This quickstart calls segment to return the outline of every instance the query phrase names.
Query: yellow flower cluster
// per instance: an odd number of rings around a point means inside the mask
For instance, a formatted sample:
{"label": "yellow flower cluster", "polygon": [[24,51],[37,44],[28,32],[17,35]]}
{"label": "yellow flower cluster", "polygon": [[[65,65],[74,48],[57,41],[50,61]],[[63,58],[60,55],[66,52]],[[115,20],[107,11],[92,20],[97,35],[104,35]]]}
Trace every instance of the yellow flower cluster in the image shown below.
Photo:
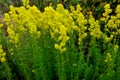
{"label": "yellow flower cluster", "polygon": [[[103,17],[101,19],[105,24],[105,26],[103,30],[106,32],[102,33],[102,38],[103,38],[105,42],[109,42],[113,40],[113,39],[116,40],[116,36],[119,35],[120,35],[120,27],[119,29],[120,23],[120,5],[117,5],[117,6],[115,11],[116,15],[110,15],[110,14],[112,11],[112,9],[110,9],[110,4],[106,4],[104,7],[105,11],[103,14]],[[108,36],[109,33],[109,38]]]}
{"label": "yellow flower cluster", "polygon": [[59,32],[60,36],[58,38],[59,41],[61,41],[60,44],[61,45],[55,44],[55,48],[60,50],[62,52],[66,51],[66,48],[64,47],[66,44],[66,43],[69,39],[69,37],[67,35],[67,28],[63,25],[60,26],[60,31]]}
{"label": "yellow flower cluster", "polygon": [[44,30],[49,30],[50,32],[51,38],[52,38],[56,41],[55,48],[59,50],[61,51],[59,52],[65,52],[66,50],[65,46],[67,41],[69,40],[69,38],[67,34],[68,33],[70,32],[72,25],[70,25],[74,22],[73,21],[70,15],[69,16],[69,11],[65,9],[64,8],[62,4],[58,4],[56,10],[55,9],[54,10],[52,6],[46,7],[45,10],[42,15],[44,17],[42,17],[44,21],[41,23],[44,24],[40,27]]}
{"label": "yellow flower cluster", "polygon": [[[19,7],[15,7],[11,5],[9,13],[5,13],[4,18],[4,22],[6,23],[7,29],[8,34],[9,42],[12,43],[16,44],[20,42],[20,38],[26,34],[30,34],[31,36],[35,37],[35,34],[39,39],[41,32],[41,30],[45,30],[44,34],[43,35],[49,31],[51,38],[53,38],[55,39],[57,43],[55,44],[55,48],[61,50],[59,51],[63,52],[67,49],[65,47],[66,43],[69,39],[68,32],[69,34],[72,30],[72,26],[74,26],[74,22],[71,16],[70,15],[69,11],[65,9],[64,8],[62,4],[58,4],[56,10],[55,9],[54,10],[52,6],[46,7],[44,12],[40,12],[36,6],[25,7],[28,5],[29,1],[27,0],[23,0],[23,6]],[[59,49],[57,45],[56,47],[56,44],[59,45],[60,48]]]}
{"label": "yellow flower cluster", "polygon": [[[82,43],[82,39],[84,39],[87,35],[87,33],[85,32],[87,29],[87,27],[85,26],[87,23],[87,21],[81,11],[83,9],[79,6],[81,5],[77,5],[76,7],[76,11],[75,9],[72,5],[71,8],[71,12],[70,12],[66,9],[64,8],[62,4],[58,4],[55,11],[55,9],[54,9],[50,6],[45,8],[45,12],[44,10],[42,17],[43,16],[44,23],[43,21],[44,30],[45,29],[49,29],[50,31],[51,38],[55,38],[53,39],[56,40],[57,43],[55,44],[55,48],[59,50],[61,51],[59,52],[64,52],[66,51],[66,47],[65,47],[67,42],[69,39],[70,38],[69,35],[73,33],[74,30],[78,32],[79,33],[79,37],[78,41],[79,40],[78,44]],[[75,20],[77,21],[74,21]]]}
{"label": "yellow flower cluster", "polygon": [[23,4],[26,8],[29,8],[30,7],[29,2],[29,0],[22,0]]}
{"label": "yellow flower cluster", "polygon": [[5,55],[6,57],[6,53],[3,51],[2,46],[1,44],[0,46],[0,62],[5,62],[6,60]]}
{"label": "yellow flower cluster", "polygon": [[88,29],[90,31],[90,35],[96,38],[100,39],[101,37],[102,32],[101,32],[100,28],[99,21],[94,19],[92,15],[93,14],[90,14],[88,22],[89,22],[90,26]]}
{"label": "yellow flower cluster", "polygon": [[106,4],[104,7],[105,12],[103,14],[103,18],[100,20],[107,22],[107,20],[108,20],[110,16],[109,15],[112,11],[112,9],[110,9],[110,4]]}
{"label": "yellow flower cluster", "polygon": [[120,22],[120,5],[118,5],[116,9],[116,16],[110,16],[110,18],[107,23],[106,27],[107,27],[110,32],[111,30],[114,35],[118,35],[120,32],[119,33],[120,29],[119,30]]}
{"label": "yellow flower cluster", "polygon": [[117,5],[116,11],[117,15],[117,18],[120,18],[120,5]]}
{"label": "yellow flower cluster", "polygon": [[111,19],[108,21],[107,26],[110,30],[116,30],[117,28],[117,24],[116,23],[117,17],[115,16],[111,16]]}
{"label": "yellow flower cluster", "polygon": [[38,10],[36,6],[31,6],[33,7],[26,8],[23,6],[19,7],[15,7],[11,5],[10,8],[10,9],[9,13],[5,13],[4,16],[4,20],[5,24],[8,28],[7,27],[8,36],[10,43],[18,44],[17,43],[19,42],[20,36],[21,38],[24,34],[29,33],[32,35],[30,36],[37,35],[37,37],[40,37],[40,33],[41,35],[40,31],[37,30],[37,27],[41,25],[39,24],[40,22],[39,16],[41,16],[41,12]]}
{"label": "yellow flower cluster", "polygon": [[105,34],[103,34],[102,37],[105,43],[107,43],[113,40],[113,35],[109,35],[111,36],[109,37]]}
{"label": "yellow flower cluster", "polygon": [[114,50],[116,53],[119,48],[119,45],[115,44],[117,45],[114,45]]}
{"label": "yellow flower cluster", "polygon": [[71,10],[71,14],[70,15],[74,18],[72,19],[76,21],[74,21],[75,23],[74,22],[75,26],[74,25],[72,29],[77,31],[79,35],[78,42],[79,40],[78,44],[80,45],[81,44],[83,39],[87,37],[87,31],[86,33],[87,28],[86,23],[87,25],[87,21],[81,11],[82,11],[82,9],[80,5],[77,5],[76,7],[76,11],[75,9],[72,5],[70,8]]}
{"label": "yellow flower cluster", "polygon": [[112,59],[111,57],[112,57],[110,53],[107,53],[106,57],[105,62],[109,62],[113,60]]}

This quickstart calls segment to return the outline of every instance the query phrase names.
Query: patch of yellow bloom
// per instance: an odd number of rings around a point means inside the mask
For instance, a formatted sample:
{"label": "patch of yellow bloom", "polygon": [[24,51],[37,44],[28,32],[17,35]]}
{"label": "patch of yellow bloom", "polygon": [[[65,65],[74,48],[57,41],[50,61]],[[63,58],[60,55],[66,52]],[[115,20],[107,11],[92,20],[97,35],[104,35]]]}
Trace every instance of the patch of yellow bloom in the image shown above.
{"label": "patch of yellow bloom", "polygon": [[116,11],[117,15],[116,14],[117,18],[120,18],[120,5],[117,5]]}
{"label": "patch of yellow bloom", "polygon": [[30,7],[29,2],[29,0],[22,0],[23,4],[23,6],[26,6],[24,7],[29,8]]}
{"label": "patch of yellow bloom", "polygon": [[9,40],[11,44],[12,43],[17,44],[19,40],[19,34],[15,33],[14,30],[10,29],[10,27],[8,27],[7,32],[9,33],[9,37],[7,37],[11,40]]}
{"label": "patch of yellow bloom", "polygon": [[113,34],[112,36],[111,34],[109,38],[108,36],[104,34],[103,37],[104,41],[107,43],[112,41],[113,38]]}
{"label": "patch of yellow bloom", "polygon": [[[102,34],[103,37],[102,38],[106,41],[104,42],[109,42],[116,38],[117,35],[120,35],[120,27],[119,29],[120,23],[120,5],[117,5],[115,13],[117,14],[115,15],[109,15],[112,11],[112,9],[110,9],[110,4],[107,4],[104,6],[105,12],[104,14],[103,12],[103,16],[101,20],[104,22],[105,22],[105,29],[104,27],[105,33]],[[110,35],[108,38],[107,33],[111,34]]]}
{"label": "patch of yellow bloom", "polygon": [[8,27],[7,30],[9,41],[11,43],[15,44],[19,43],[20,38],[24,36],[26,33],[31,34],[31,36],[35,35],[39,38],[41,34],[41,33],[42,32],[38,31],[38,26],[41,26],[39,17],[41,17],[41,12],[36,8],[38,7],[34,6],[27,8],[29,7],[25,7],[25,5],[29,5],[29,0],[23,0],[23,4],[24,6],[19,7],[15,7],[11,5],[10,4],[10,9],[9,13],[5,13],[4,16],[4,21],[6,26]]}
{"label": "patch of yellow bloom", "polygon": [[103,14],[103,18],[101,20],[105,22],[107,22],[107,20],[108,20],[110,16],[109,15],[112,11],[112,9],[110,9],[110,4],[106,4],[104,7],[105,12]]}
{"label": "patch of yellow bloom", "polygon": [[96,38],[100,39],[101,37],[102,32],[101,32],[100,28],[99,21],[94,19],[92,15],[93,14],[90,14],[88,22],[89,22],[90,26],[88,29],[90,31],[90,35]]}
{"label": "patch of yellow bloom", "polygon": [[111,19],[108,21],[107,26],[110,30],[116,30],[118,26],[117,26],[116,22],[117,18],[116,16],[111,16]]}
{"label": "patch of yellow bloom", "polygon": [[116,10],[116,14],[117,20],[116,18],[115,23],[117,27],[116,34],[120,35],[120,27],[119,29],[120,23],[120,5],[117,5]]}
{"label": "patch of yellow bloom", "polygon": [[59,50],[61,53],[66,51],[66,43],[69,39],[69,38],[68,34],[72,32],[72,27],[74,26],[74,22],[71,16],[70,15],[69,11],[65,9],[64,8],[62,4],[58,4],[55,11],[55,9],[51,6],[46,7],[44,13],[43,11],[43,16],[42,14],[44,22],[43,23],[43,27],[42,29],[51,31],[50,32],[51,38],[52,38],[56,41],[55,46],[55,48]]}
{"label": "patch of yellow bloom", "polygon": [[110,53],[107,53],[106,57],[105,62],[109,62],[113,60],[112,59],[111,57],[112,57]]}
{"label": "patch of yellow bloom", "polygon": [[3,51],[2,46],[1,44],[0,46],[0,62],[5,62],[6,60],[5,55],[6,57],[6,53]]}
{"label": "patch of yellow bloom", "polygon": [[114,45],[114,50],[116,53],[119,48],[119,45],[115,44],[117,45]]}
{"label": "patch of yellow bloom", "polygon": [[78,37],[79,35],[78,42],[79,40],[78,44],[80,45],[81,44],[83,39],[87,37],[87,33],[86,32],[87,28],[86,23],[87,25],[87,21],[81,11],[82,11],[82,9],[80,5],[77,5],[76,7],[76,11],[75,8],[72,6],[70,7],[71,11],[70,15],[74,18],[72,19],[76,21],[74,21],[75,27],[74,25],[72,29],[78,32]]}

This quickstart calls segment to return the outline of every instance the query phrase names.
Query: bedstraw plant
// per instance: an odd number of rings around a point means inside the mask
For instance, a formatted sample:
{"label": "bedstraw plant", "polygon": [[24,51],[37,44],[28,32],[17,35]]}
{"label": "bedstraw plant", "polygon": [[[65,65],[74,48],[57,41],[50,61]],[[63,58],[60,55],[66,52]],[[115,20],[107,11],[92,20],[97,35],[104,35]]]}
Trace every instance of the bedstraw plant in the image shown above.
{"label": "bedstraw plant", "polygon": [[53,8],[52,5],[46,6],[43,11],[39,10],[35,5],[31,6],[29,0],[22,0],[23,6],[17,7],[10,5],[10,10],[8,13],[4,13],[3,23],[0,24],[0,79],[3,80],[97,80],[95,79],[102,80],[120,80],[120,53],[119,55],[120,49],[119,47],[120,45],[119,37],[120,33],[120,5],[118,4],[114,11],[115,13],[114,15],[110,14],[112,13],[111,5],[106,3],[104,6],[104,12],[100,18],[101,19],[96,19],[93,14],[92,11],[86,16],[83,9],[79,4],[75,7],[71,5],[68,11],[62,4],[57,4],[57,8]]}

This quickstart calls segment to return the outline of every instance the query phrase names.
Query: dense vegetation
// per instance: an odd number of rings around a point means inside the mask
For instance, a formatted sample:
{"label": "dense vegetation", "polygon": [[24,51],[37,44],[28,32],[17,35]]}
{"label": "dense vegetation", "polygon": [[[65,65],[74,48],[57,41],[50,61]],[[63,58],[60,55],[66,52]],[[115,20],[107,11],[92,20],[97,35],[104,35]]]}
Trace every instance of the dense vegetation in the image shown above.
{"label": "dense vegetation", "polygon": [[4,14],[3,21],[0,22],[0,80],[120,80],[120,36],[120,7],[119,0],[108,0],[104,1],[100,0],[62,0],[64,1],[58,0],[54,0],[56,1],[51,0],[47,1],[48,0],[24,0],[13,3],[16,0],[7,0],[10,2],[6,3],[2,0],[0,1],[2,7],[6,5],[1,11],[1,15]]}

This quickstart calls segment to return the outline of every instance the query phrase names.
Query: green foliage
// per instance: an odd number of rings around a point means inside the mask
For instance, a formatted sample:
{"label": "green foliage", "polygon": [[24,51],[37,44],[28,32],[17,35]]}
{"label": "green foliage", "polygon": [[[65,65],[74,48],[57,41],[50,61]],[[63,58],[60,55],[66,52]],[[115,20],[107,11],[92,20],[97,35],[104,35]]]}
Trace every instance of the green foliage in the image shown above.
{"label": "green foliage", "polygon": [[[112,6],[113,13],[109,14],[103,17],[119,14],[120,13],[115,13],[115,4],[118,4],[117,0],[113,3],[112,0],[101,1],[103,0],[62,0],[64,1],[58,0],[30,0],[30,5],[17,7],[10,6],[10,10],[9,13],[5,13],[4,22],[2,27],[0,26],[0,45],[2,45],[2,49],[6,54],[6,61],[2,62],[0,57],[0,80],[115,80],[120,80],[120,53],[119,55],[120,50],[119,45],[120,47],[120,41],[118,36],[120,35],[119,31],[116,31],[107,25],[109,21],[114,19],[110,17],[109,19],[105,18],[106,22],[99,19],[103,16],[101,12],[108,12],[109,8],[105,11],[104,11],[103,6],[107,3],[111,3],[111,8]],[[64,46],[62,46],[66,48],[65,52],[60,52],[61,49],[55,49],[55,44],[63,42],[65,37],[70,38],[66,42]],[[78,5],[75,10],[69,10],[71,5],[77,6],[75,5],[81,4],[83,10],[80,11],[81,7]],[[10,2],[6,3],[3,1],[0,2],[3,6],[6,4],[14,4]],[[60,5],[57,6],[57,3],[63,3],[66,10]],[[44,8],[45,6],[50,5],[48,4],[52,2],[53,9],[51,6]],[[29,6],[35,4],[41,10],[39,10],[34,6]],[[115,22],[120,20],[119,16],[114,18],[116,18]],[[119,22],[116,28],[119,29],[120,24]],[[51,37],[51,32],[55,35]],[[62,39],[58,40],[61,36],[62,34]],[[63,27],[58,25],[63,24]],[[81,38],[83,39],[79,44]],[[17,6],[22,5],[19,3]],[[40,31],[39,35],[36,34]],[[116,34],[113,33],[118,32],[118,34]],[[106,29],[105,25],[107,27],[107,31]],[[93,17],[91,14],[92,11]],[[67,33],[67,29],[69,30]],[[85,18],[84,15],[82,15],[85,14]],[[1,52],[0,55],[1,58]],[[101,35],[103,36],[98,36]]]}
{"label": "green foliage", "polygon": [[17,6],[21,6],[22,4],[21,0],[0,0],[0,10],[2,14],[9,11],[9,6],[12,5]]}

